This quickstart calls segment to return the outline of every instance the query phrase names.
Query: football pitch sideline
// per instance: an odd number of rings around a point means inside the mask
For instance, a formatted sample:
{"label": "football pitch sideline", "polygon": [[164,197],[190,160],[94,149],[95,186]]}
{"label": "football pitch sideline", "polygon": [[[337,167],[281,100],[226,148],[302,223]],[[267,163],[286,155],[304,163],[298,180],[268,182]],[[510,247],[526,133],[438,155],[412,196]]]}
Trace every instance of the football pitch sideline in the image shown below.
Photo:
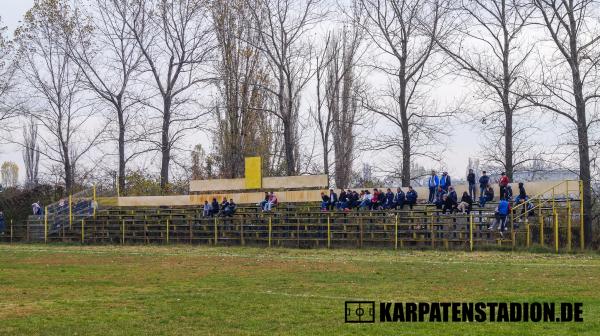
{"label": "football pitch sideline", "polygon": [[[600,335],[600,255],[596,253],[572,255],[556,255],[540,253],[507,252],[405,251],[373,250],[310,250],[227,247],[167,246],[97,246],[0,244],[0,335],[360,335]],[[488,319],[484,322],[430,322],[427,316],[423,322],[380,322],[382,303],[392,303],[390,315],[394,315],[394,303],[437,303],[487,303],[493,302],[520,303],[582,303],[583,322],[493,322]],[[347,315],[346,301],[374,301],[374,323],[344,323],[356,317]]]}

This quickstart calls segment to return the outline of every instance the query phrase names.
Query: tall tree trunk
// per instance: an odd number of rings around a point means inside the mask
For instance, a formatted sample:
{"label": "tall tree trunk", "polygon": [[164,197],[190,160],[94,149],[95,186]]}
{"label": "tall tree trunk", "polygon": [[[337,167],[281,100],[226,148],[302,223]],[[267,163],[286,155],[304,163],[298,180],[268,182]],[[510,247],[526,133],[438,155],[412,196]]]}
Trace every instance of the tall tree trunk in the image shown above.
{"label": "tall tree trunk", "polygon": [[119,174],[118,181],[119,189],[121,194],[126,194],[125,185],[126,173],[125,150],[125,124],[123,114],[123,112],[120,108],[117,112],[118,118],[118,125],[119,129],[118,140],[118,153],[119,151],[118,174]]}
{"label": "tall tree trunk", "polygon": [[168,98],[164,98],[163,107],[164,105],[163,116],[162,130],[161,149],[161,163],[160,182],[160,186],[163,193],[167,191],[169,180],[170,151],[170,141],[169,137],[170,119],[170,111],[171,103]]}

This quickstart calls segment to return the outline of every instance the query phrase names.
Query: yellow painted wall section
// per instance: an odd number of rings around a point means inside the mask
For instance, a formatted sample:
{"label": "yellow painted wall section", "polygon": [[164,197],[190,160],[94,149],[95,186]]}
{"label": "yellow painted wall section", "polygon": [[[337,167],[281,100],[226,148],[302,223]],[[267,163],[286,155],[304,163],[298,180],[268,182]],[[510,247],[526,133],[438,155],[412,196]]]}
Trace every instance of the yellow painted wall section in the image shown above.
{"label": "yellow painted wall section", "polygon": [[[245,157],[245,189],[262,189],[262,161],[261,157]],[[220,189],[223,190],[229,190],[227,189]]]}

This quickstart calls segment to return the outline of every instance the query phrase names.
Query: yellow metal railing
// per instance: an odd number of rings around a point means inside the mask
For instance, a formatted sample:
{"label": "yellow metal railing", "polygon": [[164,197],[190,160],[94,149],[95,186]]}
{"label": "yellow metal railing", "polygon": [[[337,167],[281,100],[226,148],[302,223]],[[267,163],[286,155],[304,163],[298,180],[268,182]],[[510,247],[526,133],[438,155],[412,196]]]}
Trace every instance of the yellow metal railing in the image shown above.
{"label": "yellow metal railing", "polygon": [[[584,210],[583,199],[583,185],[581,180],[565,180],[524,201],[512,207],[511,214],[512,223],[524,217],[527,237],[527,246],[530,246],[530,236],[528,216],[530,212],[538,210],[539,230],[539,241],[541,246],[544,246],[544,219],[542,210],[544,206],[551,206],[554,242],[554,248],[558,253],[559,245],[559,224],[558,217],[557,202],[564,199],[566,203],[567,231],[567,250],[571,252],[572,244],[572,200],[578,201],[580,210],[580,248],[584,250],[583,224],[584,226],[583,215]],[[511,233],[514,245],[514,236],[513,225],[511,225]],[[546,197],[549,193],[552,197]],[[575,193],[576,198],[572,197]],[[563,198],[559,198],[562,194]]]}

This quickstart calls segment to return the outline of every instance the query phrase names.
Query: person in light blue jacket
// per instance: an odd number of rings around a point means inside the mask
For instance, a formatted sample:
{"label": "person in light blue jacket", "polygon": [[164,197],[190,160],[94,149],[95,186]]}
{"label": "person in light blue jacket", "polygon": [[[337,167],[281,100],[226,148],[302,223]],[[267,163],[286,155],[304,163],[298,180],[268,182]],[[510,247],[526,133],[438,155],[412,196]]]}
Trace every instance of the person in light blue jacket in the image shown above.
{"label": "person in light blue jacket", "polygon": [[431,204],[434,202],[435,194],[437,189],[440,184],[439,178],[436,174],[436,172],[432,170],[431,175],[428,180],[429,194],[428,202]]}

